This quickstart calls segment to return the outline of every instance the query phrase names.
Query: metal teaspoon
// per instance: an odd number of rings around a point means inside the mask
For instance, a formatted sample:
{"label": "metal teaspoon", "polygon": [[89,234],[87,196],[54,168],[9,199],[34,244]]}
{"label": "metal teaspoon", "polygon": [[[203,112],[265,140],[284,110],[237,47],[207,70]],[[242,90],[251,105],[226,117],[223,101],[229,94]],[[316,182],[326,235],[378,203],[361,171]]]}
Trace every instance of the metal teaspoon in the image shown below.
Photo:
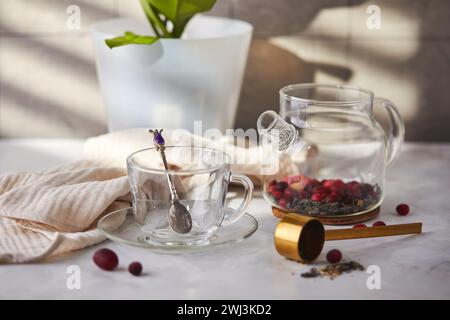
{"label": "metal teaspoon", "polygon": [[163,164],[166,171],[166,175],[171,197],[171,205],[168,212],[168,218],[169,224],[174,231],[178,233],[183,234],[189,233],[192,228],[192,219],[190,214],[188,210],[179,200],[176,189],[168,172],[169,170],[165,153],[165,141],[161,134],[163,129],[159,130],[155,129],[155,130],[150,129],[149,132],[153,134],[153,141],[156,148],[160,153]]}

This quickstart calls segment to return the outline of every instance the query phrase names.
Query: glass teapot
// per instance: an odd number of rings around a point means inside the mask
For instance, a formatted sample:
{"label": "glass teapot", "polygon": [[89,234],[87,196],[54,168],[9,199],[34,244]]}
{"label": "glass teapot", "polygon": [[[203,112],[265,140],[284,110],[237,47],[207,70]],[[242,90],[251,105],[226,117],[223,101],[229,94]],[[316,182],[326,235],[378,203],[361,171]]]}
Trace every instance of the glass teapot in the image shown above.
{"label": "glass teapot", "polygon": [[[267,111],[260,115],[257,124],[259,135],[263,142],[270,143],[275,151],[270,172],[264,178],[264,197],[277,209],[318,217],[331,217],[336,218],[353,216],[371,212],[379,207],[383,199],[386,167],[394,161],[398,155],[404,136],[404,126],[402,118],[393,103],[385,99],[375,98],[372,92],[356,87],[340,85],[295,84],[280,89],[280,115],[273,111]],[[382,106],[389,112],[390,128],[387,135],[373,116],[373,108]]]}

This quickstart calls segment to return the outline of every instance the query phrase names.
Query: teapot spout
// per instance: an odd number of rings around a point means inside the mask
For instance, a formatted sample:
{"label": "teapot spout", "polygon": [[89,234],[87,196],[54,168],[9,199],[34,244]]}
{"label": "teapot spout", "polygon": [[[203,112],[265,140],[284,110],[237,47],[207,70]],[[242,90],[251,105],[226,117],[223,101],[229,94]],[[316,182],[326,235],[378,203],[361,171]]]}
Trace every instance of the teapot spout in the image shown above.
{"label": "teapot spout", "polygon": [[269,110],[262,113],[259,117],[257,121],[257,128],[260,139],[260,141],[272,144],[273,148],[274,148],[280,151],[283,151],[287,149],[296,141],[297,137],[297,131],[294,126],[287,122],[282,118],[274,111]]}

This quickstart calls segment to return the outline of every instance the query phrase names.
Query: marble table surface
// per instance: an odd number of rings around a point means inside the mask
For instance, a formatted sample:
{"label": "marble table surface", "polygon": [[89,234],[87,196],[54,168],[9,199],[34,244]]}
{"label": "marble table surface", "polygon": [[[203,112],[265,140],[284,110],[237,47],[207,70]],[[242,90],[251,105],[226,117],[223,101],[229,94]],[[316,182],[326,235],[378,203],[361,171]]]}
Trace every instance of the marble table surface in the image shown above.
{"label": "marble table surface", "polygon": [[[379,218],[389,224],[415,222],[423,222],[424,233],[420,235],[326,242],[324,251],[338,247],[347,259],[357,260],[365,266],[376,266],[370,268],[371,273],[361,271],[343,275],[333,280],[326,278],[305,279],[299,275],[308,270],[309,266],[286,260],[277,254],[273,245],[273,234],[277,219],[271,215],[270,207],[257,192],[248,212],[257,218],[260,227],[252,237],[234,245],[210,249],[204,252],[177,256],[156,254],[144,249],[107,241],[93,247],[45,262],[20,265],[0,265],[0,298],[5,299],[169,299],[413,299],[450,299],[450,144],[410,144],[405,145],[399,159],[388,171],[386,195]],[[34,140],[0,140],[0,172],[41,169],[81,157],[82,140]],[[95,250],[105,246],[116,251],[121,262],[119,269],[113,272],[100,271],[92,262],[92,256]],[[68,268],[74,265],[80,268],[80,289],[67,288]],[[131,276],[126,269],[128,262],[141,260],[146,273],[140,277]],[[411,214],[405,218],[395,214],[395,207],[400,201],[411,205]],[[325,257],[323,252],[315,265],[323,264]],[[374,287],[374,279],[379,275],[379,288]]]}

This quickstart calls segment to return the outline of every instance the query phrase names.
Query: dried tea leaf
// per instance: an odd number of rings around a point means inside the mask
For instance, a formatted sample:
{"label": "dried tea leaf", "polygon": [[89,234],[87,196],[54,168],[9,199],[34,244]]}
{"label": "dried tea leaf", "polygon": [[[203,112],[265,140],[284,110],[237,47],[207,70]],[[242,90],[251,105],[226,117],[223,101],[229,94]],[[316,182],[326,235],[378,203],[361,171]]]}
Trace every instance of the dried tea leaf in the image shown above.
{"label": "dried tea leaf", "polygon": [[305,278],[312,278],[316,277],[321,276],[321,274],[318,270],[317,268],[312,268],[311,270],[305,273],[302,273],[301,276]]}
{"label": "dried tea leaf", "polygon": [[320,269],[314,268],[310,269],[310,271],[301,274],[302,277],[307,278],[311,278],[321,276],[321,277],[326,276],[330,277],[331,280],[343,273],[348,273],[354,271],[362,271],[366,269],[360,264],[356,261],[344,261],[336,264],[328,264],[319,268]]}

